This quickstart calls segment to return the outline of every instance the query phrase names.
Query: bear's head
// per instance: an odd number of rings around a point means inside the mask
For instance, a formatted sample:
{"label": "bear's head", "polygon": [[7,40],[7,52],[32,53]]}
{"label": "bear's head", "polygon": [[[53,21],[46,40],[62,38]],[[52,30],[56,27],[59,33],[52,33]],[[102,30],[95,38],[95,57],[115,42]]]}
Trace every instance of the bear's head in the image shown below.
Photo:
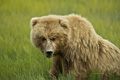
{"label": "bear's head", "polygon": [[67,19],[61,18],[57,16],[45,16],[43,17],[36,17],[31,19],[31,40],[33,44],[34,45],[38,48],[39,48],[41,52],[45,54],[45,57],[46,55],[49,59],[52,55],[60,54],[61,50],[64,50],[65,45],[66,46],[68,39],[69,23],[69,21]]}

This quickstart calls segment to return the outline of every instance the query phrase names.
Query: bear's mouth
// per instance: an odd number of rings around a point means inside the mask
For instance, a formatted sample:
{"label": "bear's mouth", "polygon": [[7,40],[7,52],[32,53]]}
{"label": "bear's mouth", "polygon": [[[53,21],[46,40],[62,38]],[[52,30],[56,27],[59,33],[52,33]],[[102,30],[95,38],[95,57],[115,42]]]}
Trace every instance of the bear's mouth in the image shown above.
{"label": "bear's mouth", "polygon": [[47,59],[48,58],[51,58],[52,54],[46,54]]}

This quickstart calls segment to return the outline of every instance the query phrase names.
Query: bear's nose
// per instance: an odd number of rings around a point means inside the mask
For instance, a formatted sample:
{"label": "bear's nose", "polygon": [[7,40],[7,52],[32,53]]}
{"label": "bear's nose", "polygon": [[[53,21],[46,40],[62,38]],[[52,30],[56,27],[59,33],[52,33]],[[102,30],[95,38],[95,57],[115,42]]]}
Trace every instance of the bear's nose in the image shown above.
{"label": "bear's nose", "polygon": [[46,51],[46,53],[50,55],[51,53],[52,55],[53,51]]}

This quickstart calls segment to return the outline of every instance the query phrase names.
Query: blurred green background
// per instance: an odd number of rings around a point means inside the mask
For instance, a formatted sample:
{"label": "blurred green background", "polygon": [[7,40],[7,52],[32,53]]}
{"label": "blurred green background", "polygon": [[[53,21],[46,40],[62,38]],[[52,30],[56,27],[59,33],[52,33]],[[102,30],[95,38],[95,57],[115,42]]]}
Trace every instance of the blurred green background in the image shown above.
{"label": "blurred green background", "polygon": [[[97,33],[103,37],[103,38],[107,39],[113,43],[118,47],[120,48],[120,0],[0,0],[0,80],[49,80],[49,70],[51,66],[51,59],[47,59],[39,50],[32,46],[30,39],[30,20],[32,17],[41,16],[52,14],[65,15],[73,13],[82,15],[84,17],[88,19],[93,25]],[[75,76],[68,75],[67,77],[63,77],[61,76],[59,80],[75,80]],[[94,74],[92,74],[92,76],[88,79],[91,80],[99,80],[98,76]],[[117,80],[114,76],[113,78],[112,76],[113,80]]]}

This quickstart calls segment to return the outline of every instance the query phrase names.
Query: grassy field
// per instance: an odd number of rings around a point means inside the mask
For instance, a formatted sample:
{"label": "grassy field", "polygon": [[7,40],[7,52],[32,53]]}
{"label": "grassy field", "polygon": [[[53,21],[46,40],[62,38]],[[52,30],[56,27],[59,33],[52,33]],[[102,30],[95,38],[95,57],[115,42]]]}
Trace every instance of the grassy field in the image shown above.
{"label": "grassy field", "polygon": [[[49,80],[49,70],[51,66],[51,59],[47,59],[40,51],[32,46],[30,39],[30,19],[33,17],[37,16],[41,16],[50,14],[54,14],[65,15],[73,13],[80,14],[88,19],[93,25],[97,33],[103,37],[103,38],[107,39],[112,42],[117,46],[120,48],[120,0],[0,0],[0,80]],[[59,80],[75,80],[74,76],[69,75],[66,77],[61,76]],[[92,74],[89,79],[90,80],[99,80],[98,76],[94,74]],[[113,78],[112,76],[113,80],[119,80],[114,77]]]}

